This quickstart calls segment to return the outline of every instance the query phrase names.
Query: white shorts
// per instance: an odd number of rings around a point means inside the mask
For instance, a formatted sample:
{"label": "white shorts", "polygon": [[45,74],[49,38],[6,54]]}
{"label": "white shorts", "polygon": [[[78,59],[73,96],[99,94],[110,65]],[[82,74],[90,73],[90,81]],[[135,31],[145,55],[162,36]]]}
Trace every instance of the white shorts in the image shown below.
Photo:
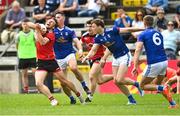
{"label": "white shorts", "polygon": [[60,68],[62,69],[66,69],[68,65],[68,63],[70,59],[74,59],[76,62],[76,58],[74,53],[72,53],[70,54],[63,59],[57,59],[57,62]]}
{"label": "white shorts", "polygon": [[143,77],[148,77],[155,78],[160,75],[163,75],[161,76],[165,75],[168,64],[168,62],[166,61],[162,61],[164,62],[161,62],[153,64],[147,65],[143,72]]}
{"label": "white shorts", "polygon": [[124,65],[128,66],[128,68],[131,64],[131,61],[132,57],[130,52],[129,52],[123,56],[120,57],[116,59],[113,57],[112,67],[113,66],[119,66],[123,64]]}

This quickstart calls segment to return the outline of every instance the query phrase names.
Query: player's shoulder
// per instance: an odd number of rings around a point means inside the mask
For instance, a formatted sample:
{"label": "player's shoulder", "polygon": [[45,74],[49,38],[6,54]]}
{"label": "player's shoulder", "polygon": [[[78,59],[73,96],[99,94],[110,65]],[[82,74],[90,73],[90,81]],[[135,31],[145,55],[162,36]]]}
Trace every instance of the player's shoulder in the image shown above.
{"label": "player's shoulder", "polygon": [[89,32],[84,32],[86,33],[83,33],[82,37],[84,37],[89,36]]}
{"label": "player's shoulder", "polygon": [[67,26],[65,26],[64,29],[69,32],[73,32],[74,30],[71,28]]}
{"label": "player's shoulder", "polygon": [[47,32],[45,36],[45,37],[49,37],[47,38],[51,37],[50,38],[55,36],[54,32]]}

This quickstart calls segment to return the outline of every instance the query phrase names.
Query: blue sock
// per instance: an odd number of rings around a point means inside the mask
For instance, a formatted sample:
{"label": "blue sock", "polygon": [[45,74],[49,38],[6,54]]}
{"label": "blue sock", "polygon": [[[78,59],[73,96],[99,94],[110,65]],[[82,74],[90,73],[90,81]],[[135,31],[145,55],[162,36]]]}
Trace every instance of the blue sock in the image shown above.
{"label": "blue sock", "polygon": [[69,95],[70,100],[73,101],[76,99],[71,95],[70,97]]}
{"label": "blue sock", "polygon": [[174,105],[172,106],[176,105],[175,101],[171,101],[170,103],[169,101],[170,105]]}
{"label": "blue sock", "polygon": [[84,81],[82,81],[81,84],[83,88],[87,87],[86,82]]}
{"label": "blue sock", "polygon": [[158,91],[162,92],[164,87],[165,86],[159,85],[158,84],[157,89]]}
{"label": "blue sock", "polygon": [[138,89],[139,87],[139,82],[136,81],[134,84],[134,87],[135,85]]}
{"label": "blue sock", "polygon": [[129,101],[135,103],[136,103],[136,102],[132,95],[130,94],[128,97]]}

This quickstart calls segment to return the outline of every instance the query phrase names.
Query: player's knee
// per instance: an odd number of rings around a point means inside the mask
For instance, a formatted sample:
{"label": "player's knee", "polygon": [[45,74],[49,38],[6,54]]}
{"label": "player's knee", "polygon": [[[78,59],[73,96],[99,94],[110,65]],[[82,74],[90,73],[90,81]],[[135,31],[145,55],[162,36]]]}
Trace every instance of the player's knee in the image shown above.
{"label": "player's knee", "polygon": [[36,82],[36,87],[38,88],[43,86],[43,83],[39,82]]}
{"label": "player's knee", "polygon": [[74,67],[70,67],[71,71],[74,72],[78,72],[78,71],[77,67],[73,66]]}
{"label": "player's knee", "polygon": [[122,78],[115,78],[114,81],[115,84],[122,85],[124,81],[123,80]]}

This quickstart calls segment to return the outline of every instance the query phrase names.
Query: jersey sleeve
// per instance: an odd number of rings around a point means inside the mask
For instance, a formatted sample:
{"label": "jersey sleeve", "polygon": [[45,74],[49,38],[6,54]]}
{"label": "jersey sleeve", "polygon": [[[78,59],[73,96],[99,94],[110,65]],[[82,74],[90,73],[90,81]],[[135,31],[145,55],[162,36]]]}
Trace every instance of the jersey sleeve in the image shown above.
{"label": "jersey sleeve", "polygon": [[144,33],[141,33],[137,38],[138,43],[139,42],[143,42],[144,40]]}
{"label": "jersey sleeve", "polygon": [[72,39],[77,38],[76,33],[75,35],[75,31],[71,31],[71,35]]}
{"label": "jersey sleeve", "polygon": [[114,33],[119,33],[120,28],[115,26],[114,26],[112,30],[113,30]]}
{"label": "jersey sleeve", "polygon": [[100,40],[102,39],[98,38],[98,36],[94,38],[94,44],[97,44],[102,45],[103,43],[104,42]]}

